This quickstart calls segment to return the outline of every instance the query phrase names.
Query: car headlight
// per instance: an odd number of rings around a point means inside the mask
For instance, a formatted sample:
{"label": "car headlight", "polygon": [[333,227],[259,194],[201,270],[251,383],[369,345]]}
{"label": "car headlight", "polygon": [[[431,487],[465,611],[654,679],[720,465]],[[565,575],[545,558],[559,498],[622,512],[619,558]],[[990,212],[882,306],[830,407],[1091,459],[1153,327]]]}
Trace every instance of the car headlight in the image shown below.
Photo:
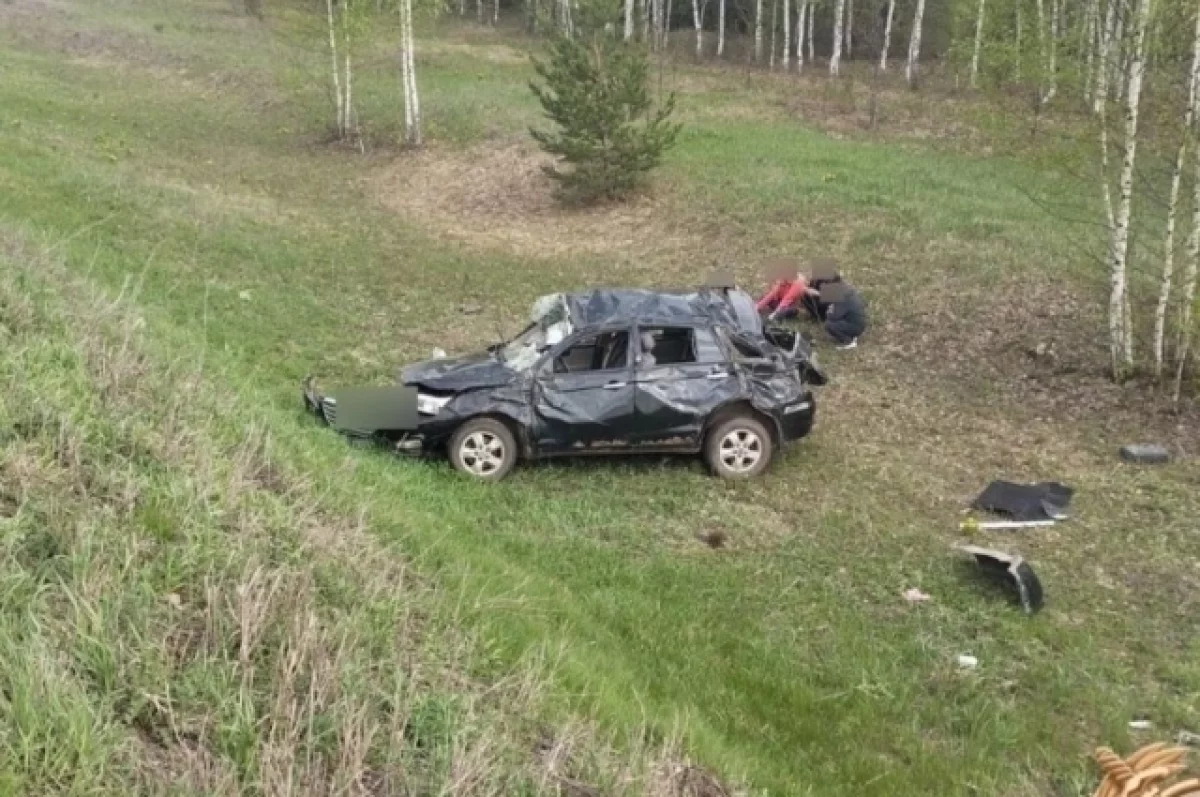
{"label": "car headlight", "polygon": [[442,409],[454,396],[449,396],[441,397],[418,393],[417,400],[417,409],[419,414],[432,416],[438,414]]}

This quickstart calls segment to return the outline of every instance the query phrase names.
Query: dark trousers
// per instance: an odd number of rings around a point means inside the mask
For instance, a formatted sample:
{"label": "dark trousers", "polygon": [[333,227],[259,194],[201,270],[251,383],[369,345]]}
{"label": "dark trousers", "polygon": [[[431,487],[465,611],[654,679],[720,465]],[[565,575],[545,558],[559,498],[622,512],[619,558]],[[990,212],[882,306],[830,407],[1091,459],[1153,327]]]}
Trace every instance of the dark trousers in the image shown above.
{"label": "dark trousers", "polygon": [[840,345],[848,344],[863,334],[866,325],[854,318],[845,318],[828,319],[825,324],[825,329],[834,341]]}

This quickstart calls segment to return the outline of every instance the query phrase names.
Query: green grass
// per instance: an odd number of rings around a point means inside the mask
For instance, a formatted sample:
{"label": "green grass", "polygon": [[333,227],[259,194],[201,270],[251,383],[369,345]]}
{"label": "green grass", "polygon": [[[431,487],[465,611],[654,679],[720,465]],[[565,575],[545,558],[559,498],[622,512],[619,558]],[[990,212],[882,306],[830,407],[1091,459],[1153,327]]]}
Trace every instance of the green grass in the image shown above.
{"label": "green grass", "polygon": [[[377,147],[364,156],[321,145],[324,53],[291,15],[263,27],[230,14],[226,3],[79,2],[0,36],[0,218],[7,240],[46,240],[49,258],[25,244],[5,257],[48,291],[43,326],[18,325],[19,282],[1,307],[5,343],[5,429],[40,405],[61,419],[117,487],[78,495],[57,482],[35,492],[15,519],[1,519],[11,575],[4,612],[3,772],[25,793],[121,791],[156,761],[137,744],[140,714],[169,688],[182,715],[212,731],[195,739],[231,784],[271,792],[263,760],[281,680],[239,684],[245,667],[227,647],[177,668],[163,658],[180,622],[165,599],[174,590],[200,615],[206,574],[233,594],[254,557],[285,573],[308,572],[324,641],[350,629],[345,693],[328,733],[300,734],[304,744],[346,744],[348,719],[411,668],[388,638],[406,610],[430,619],[417,644],[420,667],[448,673],[415,693],[434,726],[456,691],[473,707],[483,686],[538,668],[539,700],[487,696],[452,737],[497,739],[502,754],[481,761],[509,793],[533,779],[529,748],[539,722],[565,729],[595,719],[618,749],[635,753],[681,734],[686,751],[730,780],[773,794],[1082,794],[1093,777],[1083,756],[1097,743],[1129,745],[1128,719],[1148,711],[1160,736],[1200,723],[1194,464],[1131,472],[1113,461],[1113,445],[1152,432],[1189,436],[1127,394],[1086,377],[1027,376],[1016,346],[1053,337],[1072,361],[1091,367],[1101,288],[1075,232],[1037,209],[1027,194],[1062,190],[1038,165],[905,143],[834,139],[779,114],[774,83],[745,88],[744,76],[671,70],[689,126],[661,175],[654,214],[697,235],[684,251],[543,256],[462,241],[381,208],[362,181],[404,155]],[[869,295],[876,326],[856,353],[826,352],[837,382],[820,397],[817,434],[754,485],[718,485],[690,461],[589,462],[527,468],[492,488],[463,482],[442,466],[354,450],[301,416],[297,380],[311,370],[334,382],[381,378],[448,339],[478,345],[549,289],[604,283],[673,284],[694,280],[718,260],[752,279],[757,260],[780,251],[834,251]],[[436,157],[505,143],[537,119],[521,60],[486,61],[517,41],[446,25],[425,32],[420,75]],[[950,550],[960,509],[989,478],[1059,478],[1080,487],[1075,522],[995,542],[1027,553],[1048,585],[1050,606],[1032,620],[977,583]],[[104,371],[76,362],[88,341],[125,332],[89,333],[86,296],[122,289],[147,323],[139,348],[150,387],[117,386],[118,402],[105,405]],[[376,144],[397,127],[397,95],[385,40],[360,71],[362,110]],[[314,504],[339,529],[366,524],[347,555],[311,549],[292,530]],[[252,450],[281,472],[289,490],[241,493],[228,473]],[[104,52],[102,62],[64,59],[59,47],[74,29],[117,42],[145,39],[141,52]],[[53,427],[5,447],[6,461],[50,459],[59,433]],[[78,566],[42,589],[37,579],[47,545]],[[282,657],[295,611],[282,606],[265,656]],[[41,505],[96,523],[95,535],[71,533],[68,517],[31,520]],[[384,590],[390,566],[415,574],[416,596]],[[729,533],[729,548],[713,552],[694,537],[713,528]],[[900,594],[915,585],[935,596],[931,606],[908,607]],[[197,410],[180,411],[184,373],[202,398]],[[367,759],[382,771],[405,763],[377,758],[390,748],[381,734]],[[605,752],[581,777],[617,779]],[[232,510],[255,520],[243,534],[221,525]],[[119,512],[123,478],[138,486],[132,510]],[[196,456],[233,461],[188,475]],[[978,672],[958,672],[957,653],[979,656]],[[490,308],[482,317],[458,314],[464,298]],[[447,771],[431,765],[425,783],[438,790]],[[172,411],[188,434],[169,446]],[[70,600],[99,581],[112,589]]]}

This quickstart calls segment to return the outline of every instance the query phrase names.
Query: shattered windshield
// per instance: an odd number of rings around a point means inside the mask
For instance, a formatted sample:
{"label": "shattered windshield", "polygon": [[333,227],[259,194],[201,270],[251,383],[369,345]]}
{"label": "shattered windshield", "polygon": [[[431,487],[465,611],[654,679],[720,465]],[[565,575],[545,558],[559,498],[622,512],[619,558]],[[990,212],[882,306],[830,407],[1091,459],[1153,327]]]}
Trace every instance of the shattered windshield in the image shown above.
{"label": "shattered windshield", "polygon": [[501,360],[512,369],[520,371],[526,370],[533,366],[545,350],[561,341],[570,333],[571,329],[564,298],[560,293],[541,297],[534,303],[531,313],[531,326],[503,346],[500,352]]}

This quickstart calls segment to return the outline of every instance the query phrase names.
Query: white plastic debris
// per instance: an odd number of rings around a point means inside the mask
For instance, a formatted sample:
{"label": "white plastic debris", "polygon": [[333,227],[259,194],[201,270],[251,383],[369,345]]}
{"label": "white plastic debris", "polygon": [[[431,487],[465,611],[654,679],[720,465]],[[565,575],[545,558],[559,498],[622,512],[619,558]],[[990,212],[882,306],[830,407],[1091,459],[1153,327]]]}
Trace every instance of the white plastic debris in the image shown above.
{"label": "white plastic debris", "polygon": [[909,588],[903,594],[904,599],[911,603],[919,603],[931,600],[931,596],[917,588]]}
{"label": "white plastic debris", "polygon": [[963,654],[958,656],[958,665],[960,669],[969,670],[975,670],[978,666],[978,659],[971,655]]}
{"label": "white plastic debris", "polygon": [[241,290],[238,295],[240,300],[245,301],[251,301],[251,293],[247,290]]}
{"label": "white plastic debris", "polygon": [[1140,720],[1134,720],[1129,723],[1129,727],[1133,730],[1149,730],[1153,728],[1153,723],[1148,720],[1142,719]]}
{"label": "white plastic debris", "polygon": [[440,359],[448,357],[446,353],[442,348],[434,348],[431,354],[432,359]]}

